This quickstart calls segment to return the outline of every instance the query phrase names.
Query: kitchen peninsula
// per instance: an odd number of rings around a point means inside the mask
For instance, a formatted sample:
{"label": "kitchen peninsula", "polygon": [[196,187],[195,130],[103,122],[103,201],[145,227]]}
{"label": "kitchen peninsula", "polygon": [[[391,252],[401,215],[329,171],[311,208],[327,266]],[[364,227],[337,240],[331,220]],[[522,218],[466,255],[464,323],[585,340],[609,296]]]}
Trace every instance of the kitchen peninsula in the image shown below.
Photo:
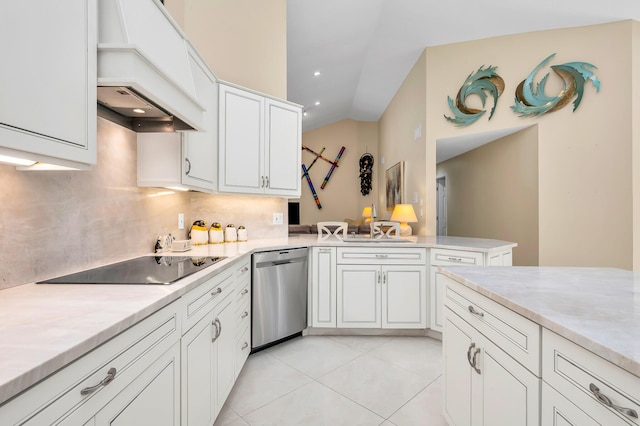
{"label": "kitchen peninsula", "polygon": [[445,383],[444,414],[449,424],[534,425],[541,424],[618,425],[639,424],[640,398],[640,277],[633,272],[611,268],[545,267],[481,268],[445,267],[440,269],[445,283],[445,337],[443,346]]}

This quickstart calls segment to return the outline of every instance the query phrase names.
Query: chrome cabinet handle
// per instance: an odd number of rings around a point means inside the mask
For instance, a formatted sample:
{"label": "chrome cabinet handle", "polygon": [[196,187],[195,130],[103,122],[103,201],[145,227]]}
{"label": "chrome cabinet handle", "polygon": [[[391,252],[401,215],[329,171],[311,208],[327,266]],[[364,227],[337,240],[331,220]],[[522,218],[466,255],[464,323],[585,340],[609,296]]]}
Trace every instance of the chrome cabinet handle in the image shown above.
{"label": "chrome cabinet handle", "polygon": [[448,257],[449,262],[450,261],[457,262],[462,262],[463,259],[458,257]]}
{"label": "chrome cabinet handle", "polygon": [[386,284],[387,280],[387,273],[383,273],[383,284]]}
{"label": "chrome cabinet handle", "polygon": [[377,272],[377,283],[380,283],[380,274],[381,276],[380,272]]}
{"label": "chrome cabinet handle", "polygon": [[248,289],[244,289],[241,293],[241,295],[246,295],[249,291]]}
{"label": "chrome cabinet handle", "polygon": [[600,392],[599,388],[593,383],[590,383],[589,388],[598,401],[604,405],[609,407],[631,418],[638,419],[638,413],[633,409],[618,406],[612,403],[609,397]]}
{"label": "chrome cabinet handle", "polygon": [[246,318],[248,316],[248,312],[246,311],[245,310],[241,316],[241,318]]}
{"label": "chrome cabinet handle", "polygon": [[376,254],[376,258],[388,258],[388,255],[386,254]]}
{"label": "chrome cabinet handle", "polygon": [[248,271],[249,269],[249,267],[248,266],[244,266],[246,267],[242,268],[241,272],[243,272],[243,273]]}
{"label": "chrome cabinet handle", "polygon": [[323,252],[331,252],[331,248],[319,248],[318,251]]}
{"label": "chrome cabinet handle", "polygon": [[216,296],[222,293],[222,288],[220,287],[219,286],[216,290],[211,293],[211,296],[215,297]]}
{"label": "chrome cabinet handle", "polygon": [[246,342],[245,341],[241,348],[241,350],[243,350],[247,348],[248,347],[248,343]]}
{"label": "chrome cabinet handle", "polygon": [[108,371],[107,376],[100,382],[97,385],[85,388],[80,391],[81,395],[86,395],[90,394],[94,392],[100,388],[106,386],[114,380],[116,373],[116,369],[112,367]]}
{"label": "chrome cabinet handle", "polygon": [[474,315],[481,317],[484,317],[484,313],[476,310],[472,305],[469,305],[468,308],[469,312],[473,314]]}
{"label": "chrome cabinet handle", "polygon": [[[470,366],[479,374],[481,374],[481,370],[477,367],[476,363],[477,359],[476,359],[481,349],[480,348],[476,348],[476,344],[475,343],[471,343],[468,349],[467,354],[467,358]],[[472,356],[472,351],[475,347],[475,351],[474,349],[473,354]]]}
{"label": "chrome cabinet handle", "polygon": [[221,323],[217,317],[213,322],[216,332],[214,337],[212,339],[212,343],[216,341],[219,337],[221,335],[222,329]]}
{"label": "chrome cabinet handle", "polygon": [[269,176],[266,176],[265,178],[266,182],[265,187],[268,188],[269,188]]}
{"label": "chrome cabinet handle", "polygon": [[191,163],[189,159],[187,158],[185,158],[185,161],[188,167],[187,166],[187,171],[184,173],[187,175],[189,175],[191,170]]}

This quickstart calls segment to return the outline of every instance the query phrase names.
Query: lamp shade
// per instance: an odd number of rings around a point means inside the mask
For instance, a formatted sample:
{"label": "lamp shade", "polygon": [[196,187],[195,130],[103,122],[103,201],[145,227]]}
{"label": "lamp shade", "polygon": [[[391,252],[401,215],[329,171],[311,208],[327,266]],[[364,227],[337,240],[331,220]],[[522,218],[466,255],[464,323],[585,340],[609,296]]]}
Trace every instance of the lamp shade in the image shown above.
{"label": "lamp shade", "polygon": [[371,206],[366,206],[365,208],[364,206],[362,213],[362,217],[364,217],[366,218],[365,223],[367,223],[371,222],[372,210]]}
{"label": "lamp shade", "polygon": [[412,204],[396,204],[392,214],[390,220],[396,222],[400,222],[400,236],[406,236],[411,235],[412,230],[408,223],[409,222],[416,222],[418,221],[413,208]]}

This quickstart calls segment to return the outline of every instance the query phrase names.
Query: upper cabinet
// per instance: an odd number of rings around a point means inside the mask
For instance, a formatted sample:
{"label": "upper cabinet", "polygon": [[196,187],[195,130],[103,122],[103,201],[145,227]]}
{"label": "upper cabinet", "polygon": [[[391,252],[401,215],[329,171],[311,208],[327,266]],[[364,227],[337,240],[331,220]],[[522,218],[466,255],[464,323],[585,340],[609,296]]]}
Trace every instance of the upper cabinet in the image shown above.
{"label": "upper cabinet", "polygon": [[220,192],[269,195],[291,197],[299,197],[301,189],[301,107],[291,103],[275,100],[239,87],[226,84],[219,84],[219,183],[218,188]]}
{"label": "upper cabinet", "polygon": [[14,2],[7,1],[0,4],[0,50],[2,54],[3,65],[0,69],[0,86],[2,93],[0,104],[0,154],[40,162],[76,168],[87,168],[96,162],[96,61],[97,25],[96,0],[65,2],[45,2],[33,0],[22,0]]}
{"label": "upper cabinet", "polygon": [[204,129],[198,132],[194,131],[189,131],[178,133],[139,133],[137,143],[138,157],[138,186],[145,187],[167,187],[196,190],[206,192],[214,192],[216,188],[218,121],[218,87],[213,74],[191,46],[189,46],[189,62],[192,68],[198,100],[205,108],[202,124]]}

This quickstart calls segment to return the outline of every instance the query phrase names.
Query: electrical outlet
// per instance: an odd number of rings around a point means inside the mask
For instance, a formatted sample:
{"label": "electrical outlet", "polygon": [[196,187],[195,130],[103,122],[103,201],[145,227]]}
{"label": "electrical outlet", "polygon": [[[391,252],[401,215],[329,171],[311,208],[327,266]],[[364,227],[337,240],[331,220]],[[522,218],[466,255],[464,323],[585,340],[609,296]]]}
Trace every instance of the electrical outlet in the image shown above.
{"label": "electrical outlet", "polygon": [[283,223],[283,213],[273,213],[273,224],[276,225],[282,225]]}
{"label": "electrical outlet", "polygon": [[184,230],[184,215],[183,213],[179,213],[178,216],[178,229],[182,230],[183,228]]}

